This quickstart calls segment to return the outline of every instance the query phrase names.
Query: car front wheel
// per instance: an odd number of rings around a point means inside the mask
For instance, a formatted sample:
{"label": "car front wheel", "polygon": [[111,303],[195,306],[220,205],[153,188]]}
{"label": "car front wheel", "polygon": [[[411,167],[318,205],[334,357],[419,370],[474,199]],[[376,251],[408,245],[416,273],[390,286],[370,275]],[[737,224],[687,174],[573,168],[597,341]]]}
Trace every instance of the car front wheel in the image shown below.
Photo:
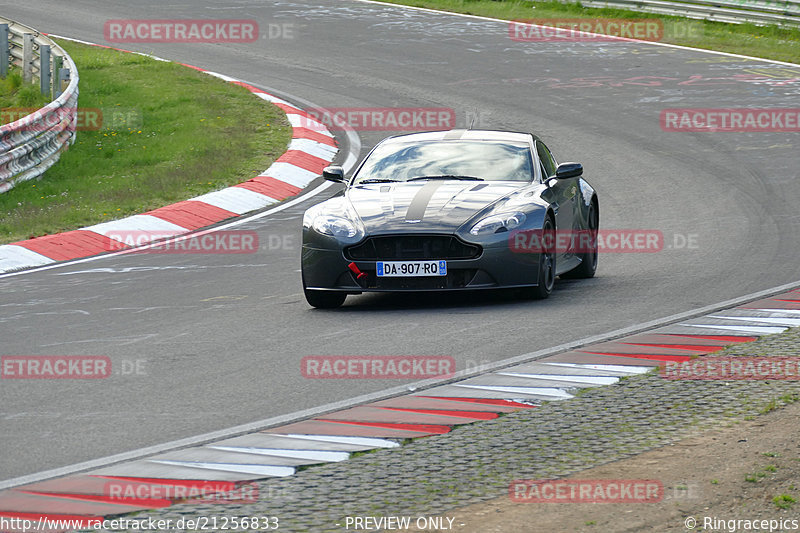
{"label": "car front wheel", "polygon": [[589,248],[579,255],[581,259],[581,264],[573,270],[561,275],[562,278],[571,279],[583,279],[595,277],[598,261],[598,235],[599,219],[597,209],[594,202],[590,206],[588,214],[588,231],[591,239]]}
{"label": "car front wheel", "polygon": [[539,255],[539,266],[538,285],[529,289],[528,293],[531,298],[538,299],[543,299],[548,298],[552,291],[555,281],[555,255],[554,251],[555,235],[554,227],[551,218],[546,218],[542,228],[542,249]]}

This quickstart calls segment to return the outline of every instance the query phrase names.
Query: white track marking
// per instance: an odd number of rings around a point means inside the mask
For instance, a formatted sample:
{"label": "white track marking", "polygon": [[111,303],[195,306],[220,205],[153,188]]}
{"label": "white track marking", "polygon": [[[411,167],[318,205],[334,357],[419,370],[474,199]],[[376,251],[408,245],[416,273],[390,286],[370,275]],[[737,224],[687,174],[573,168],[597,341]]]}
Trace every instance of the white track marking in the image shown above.
{"label": "white track marking", "polygon": [[620,380],[618,377],[610,376],[597,376],[575,375],[539,374],[508,372],[497,372],[496,374],[505,376],[554,381],[561,382],[567,382],[600,385],[607,385],[615,383]]}

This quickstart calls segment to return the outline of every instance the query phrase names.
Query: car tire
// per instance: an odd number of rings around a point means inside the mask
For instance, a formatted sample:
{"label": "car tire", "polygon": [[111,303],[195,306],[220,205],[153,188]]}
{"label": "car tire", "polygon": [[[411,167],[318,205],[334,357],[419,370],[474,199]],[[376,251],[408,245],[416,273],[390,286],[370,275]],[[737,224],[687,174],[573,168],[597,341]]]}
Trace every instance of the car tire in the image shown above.
{"label": "car tire", "polygon": [[599,219],[596,206],[593,201],[590,205],[588,217],[588,231],[591,232],[593,247],[592,251],[580,254],[581,264],[574,269],[561,275],[562,278],[569,279],[585,279],[594,277],[596,272],[598,261],[598,242],[597,235],[599,224]]}
{"label": "car tire", "polygon": [[[553,248],[555,235],[555,229],[551,218],[547,217],[544,222],[542,228],[542,236],[543,248],[539,255],[539,268],[538,285],[528,289],[528,296],[533,299],[545,299],[549,297],[553,289],[555,281],[556,263],[555,253]],[[550,234],[552,238],[545,237]]]}

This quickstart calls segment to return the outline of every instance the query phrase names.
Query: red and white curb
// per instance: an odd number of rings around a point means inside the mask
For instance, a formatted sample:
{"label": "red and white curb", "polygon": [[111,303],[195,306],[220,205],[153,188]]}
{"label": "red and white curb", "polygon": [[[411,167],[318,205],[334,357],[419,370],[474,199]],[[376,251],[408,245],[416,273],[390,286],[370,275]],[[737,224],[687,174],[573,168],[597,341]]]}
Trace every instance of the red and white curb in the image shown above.
{"label": "red and white curb", "polygon": [[[266,170],[259,175],[242,183],[144,213],[71,231],[39,237],[0,246],[0,273],[13,271],[125,249],[124,236],[135,235],[177,236],[274,204],[297,194],[322,174],[322,169],[332,162],[338,151],[334,137],[324,125],[316,121],[299,107],[240,80],[188,65],[184,65],[244,87],[256,96],[275,105],[284,111],[293,129],[292,139],[286,151]],[[145,244],[152,240],[143,238],[137,245]]]}
{"label": "red and white curb", "polygon": [[[34,519],[44,518],[78,520],[87,525],[108,516],[180,504],[193,489],[208,501],[210,491],[224,500],[224,494],[241,488],[253,480],[294,475],[297,466],[344,461],[354,452],[399,446],[398,440],[448,433],[455,426],[495,418],[501,413],[534,408],[542,402],[572,399],[577,389],[615,384],[622,377],[644,373],[666,362],[680,362],[717,352],[732,344],[751,342],[762,336],[782,332],[791,327],[800,326],[800,288],[795,290],[609,341],[603,341],[481,375],[392,398],[359,405],[301,421],[214,442],[161,453],[76,474],[19,486],[0,492],[0,517]],[[122,494],[109,488],[116,486],[126,488]],[[163,497],[167,494],[180,494],[184,497]]]}

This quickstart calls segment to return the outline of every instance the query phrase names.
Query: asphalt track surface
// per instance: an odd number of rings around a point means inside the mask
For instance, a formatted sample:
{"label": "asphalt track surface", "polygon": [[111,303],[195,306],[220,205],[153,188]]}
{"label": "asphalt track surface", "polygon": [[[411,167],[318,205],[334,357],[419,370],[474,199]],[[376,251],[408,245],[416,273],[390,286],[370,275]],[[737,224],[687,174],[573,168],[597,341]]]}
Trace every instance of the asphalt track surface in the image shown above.
{"label": "asphalt track surface", "polygon": [[[800,67],[642,43],[622,42],[513,42],[504,23],[343,0],[278,2],[244,0],[159,2],[33,0],[0,4],[0,14],[49,32],[104,44],[103,25],[107,19],[255,19],[266,34],[270,24],[292,23],[293,38],[263,38],[252,44],[116,44],[244,79],[293,101],[304,100],[326,107],[447,107],[455,109],[459,127],[477,115],[475,127],[533,131],[542,136],[561,161],[579,160],[599,195],[603,228],[660,229],[666,239],[663,252],[602,255],[596,279],[559,283],[548,301],[528,302],[511,293],[416,297],[381,295],[350,297],[341,311],[312,311],[302,297],[299,272],[300,220],[304,209],[333,191],[236,228],[258,231],[262,249],[254,255],[141,254],[120,256],[0,278],[0,351],[4,355],[108,355],[117,370],[138,362],[144,373],[99,380],[3,380],[0,389],[0,481],[321,405],[398,385],[397,381],[307,380],[300,374],[300,359],[307,355],[452,355],[461,369],[541,349],[797,280],[800,243],[800,138],[797,133],[683,133],[661,131],[658,117],[662,108],[797,107],[800,85],[781,81],[800,77]],[[389,132],[360,132],[363,153]],[[676,247],[690,238],[697,244],[691,249]]]}

